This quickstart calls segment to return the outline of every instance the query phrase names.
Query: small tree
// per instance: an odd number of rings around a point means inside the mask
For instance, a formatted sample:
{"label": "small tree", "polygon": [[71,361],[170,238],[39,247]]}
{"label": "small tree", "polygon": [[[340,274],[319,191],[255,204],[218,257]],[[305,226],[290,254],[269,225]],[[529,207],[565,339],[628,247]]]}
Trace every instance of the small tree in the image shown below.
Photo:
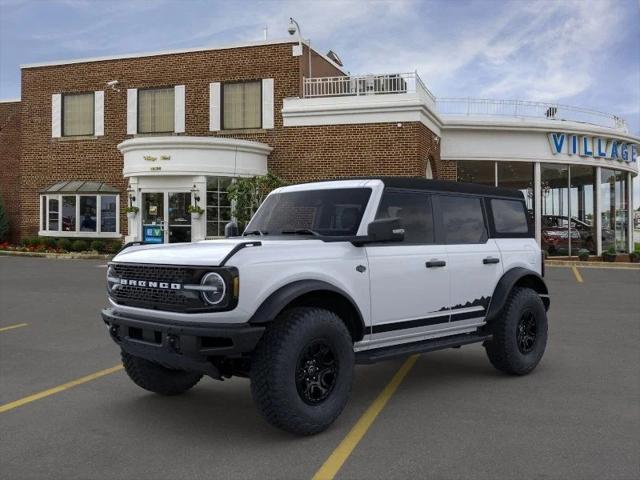
{"label": "small tree", "polygon": [[232,207],[232,215],[236,220],[241,230],[246,226],[253,214],[271,191],[285,184],[283,180],[271,173],[267,173],[266,175],[247,178],[239,178],[228,186],[227,191]]}
{"label": "small tree", "polygon": [[7,214],[4,208],[4,204],[1,195],[0,198],[0,242],[8,241],[9,237],[9,222]]}

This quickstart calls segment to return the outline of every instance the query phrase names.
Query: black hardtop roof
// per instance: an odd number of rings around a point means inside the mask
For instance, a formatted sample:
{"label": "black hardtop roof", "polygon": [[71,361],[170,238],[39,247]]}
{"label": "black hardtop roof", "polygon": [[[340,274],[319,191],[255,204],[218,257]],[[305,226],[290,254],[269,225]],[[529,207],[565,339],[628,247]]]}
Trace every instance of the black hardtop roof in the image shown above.
{"label": "black hardtop roof", "polygon": [[520,190],[489,186],[473,183],[425,179],[421,177],[393,176],[382,176],[372,177],[358,177],[338,178],[322,180],[323,181],[358,180],[381,180],[387,188],[433,191],[452,193],[459,193],[501,197],[509,197],[523,200],[523,195]]}

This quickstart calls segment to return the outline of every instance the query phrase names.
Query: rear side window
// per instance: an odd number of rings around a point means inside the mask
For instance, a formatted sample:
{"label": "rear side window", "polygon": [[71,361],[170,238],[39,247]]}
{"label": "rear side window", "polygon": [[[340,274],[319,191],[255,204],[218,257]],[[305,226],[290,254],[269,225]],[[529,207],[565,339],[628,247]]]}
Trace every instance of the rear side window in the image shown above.
{"label": "rear side window", "polygon": [[442,195],[438,198],[443,230],[442,234],[445,244],[470,244],[485,243],[488,237],[480,198]]}
{"label": "rear side window", "polygon": [[433,218],[430,195],[417,192],[406,192],[389,190],[385,190],[375,219],[395,218],[399,218],[402,228],[404,228],[405,234],[403,243],[408,244],[430,244],[434,243],[434,235]]}
{"label": "rear side window", "polygon": [[528,233],[529,229],[527,215],[524,203],[519,201],[496,199],[491,199],[491,207],[495,229],[497,233],[508,234],[517,234]]}

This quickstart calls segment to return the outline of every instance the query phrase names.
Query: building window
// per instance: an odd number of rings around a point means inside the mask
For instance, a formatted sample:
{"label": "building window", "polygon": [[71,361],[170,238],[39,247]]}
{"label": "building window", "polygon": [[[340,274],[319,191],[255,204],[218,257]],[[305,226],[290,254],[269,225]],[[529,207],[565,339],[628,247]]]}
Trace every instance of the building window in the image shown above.
{"label": "building window", "polygon": [[601,173],[600,197],[602,204],[601,210],[602,238],[602,246],[603,252],[607,252],[612,246],[617,253],[626,253],[628,248],[628,229],[629,215],[627,187],[627,173],[619,171],[602,168]]}
{"label": "building window", "polygon": [[468,161],[457,161],[457,179],[461,182],[475,183],[492,186],[496,186],[495,171],[496,170],[495,163],[497,162],[489,161]]}
{"label": "building window", "polygon": [[577,255],[580,249],[586,249],[591,254],[595,255],[597,252],[597,235],[595,219],[595,168],[590,166],[576,165],[570,165],[570,194],[569,205],[571,221],[571,228],[579,233],[577,238],[572,234],[571,241],[571,250],[573,256]]}
{"label": "building window", "polygon": [[[103,195],[99,194],[92,195],[88,194],[42,194],[41,199],[41,216],[43,220],[40,234],[64,237],[98,237],[102,236],[111,237],[118,237],[119,196],[110,194]],[[100,209],[96,208],[100,204]]]}
{"label": "building window", "polygon": [[174,131],[175,88],[170,88],[148,89],[142,89],[138,91],[138,133],[168,133]]}
{"label": "building window", "polygon": [[535,224],[534,180],[534,164],[530,162],[497,162],[497,186],[512,189],[520,190],[523,194],[526,204],[530,223]]}
{"label": "building window", "polygon": [[227,195],[227,188],[233,180],[231,177],[207,177],[207,198],[206,205],[207,237],[216,237],[224,235],[224,228],[226,224],[231,221],[231,203]]}
{"label": "building window", "polygon": [[62,119],[62,136],[90,136],[94,134],[94,110],[95,106],[94,93],[67,94],[63,94]]}
{"label": "building window", "polygon": [[229,83],[223,84],[222,89],[223,104],[222,125],[222,129],[258,129],[262,127],[261,121],[262,113],[262,85],[261,81],[255,81],[253,82]]}
{"label": "building window", "polygon": [[571,235],[578,236],[578,231],[570,231],[569,218],[569,165],[547,164],[541,164],[540,168],[541,172],[541,228],[542,247],[550,256],[569,256],[570,240]]}

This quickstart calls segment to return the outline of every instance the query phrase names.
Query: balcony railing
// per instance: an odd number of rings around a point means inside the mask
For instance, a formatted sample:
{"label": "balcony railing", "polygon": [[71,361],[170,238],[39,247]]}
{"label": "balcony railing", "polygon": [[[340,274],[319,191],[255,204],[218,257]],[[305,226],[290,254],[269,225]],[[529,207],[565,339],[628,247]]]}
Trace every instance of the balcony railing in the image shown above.
{"label": "balcony railing", "polygon": [[416,93],[422,96],[430,108],[435,108],[438,114],[456,116],[480,117],[485,116],[498,116],[516,118],[536,118],[563,121],[571,121],[607,127],[629,133],[625,120],[614,115],[594,110],[554,103],[537,102],[518,100],[500,100],[465,98],[435,98],[422,81],[416,71],[408,73],[376,74],[326,77],[304,78],[303,98],[360,96]]}
{"label": "balcony railing", "polygon": [[428,90],[416,72],[409,73],[377,74],[350,76],[304,78],[304,98],[323,97],[348,96],[414,93],[420,90],[424,91],[435,102],[435,98]]}
{"label": "balcony railing", "polygon": [[436,102],[438,113],[445,115],[468,116],[494,116],[536,118],[579,122],[602,126],[628,132],[628,128],[625,120],[614,115],[594,110],[560,104],[517,100],[499,100],[464,98],[438,98]]}

